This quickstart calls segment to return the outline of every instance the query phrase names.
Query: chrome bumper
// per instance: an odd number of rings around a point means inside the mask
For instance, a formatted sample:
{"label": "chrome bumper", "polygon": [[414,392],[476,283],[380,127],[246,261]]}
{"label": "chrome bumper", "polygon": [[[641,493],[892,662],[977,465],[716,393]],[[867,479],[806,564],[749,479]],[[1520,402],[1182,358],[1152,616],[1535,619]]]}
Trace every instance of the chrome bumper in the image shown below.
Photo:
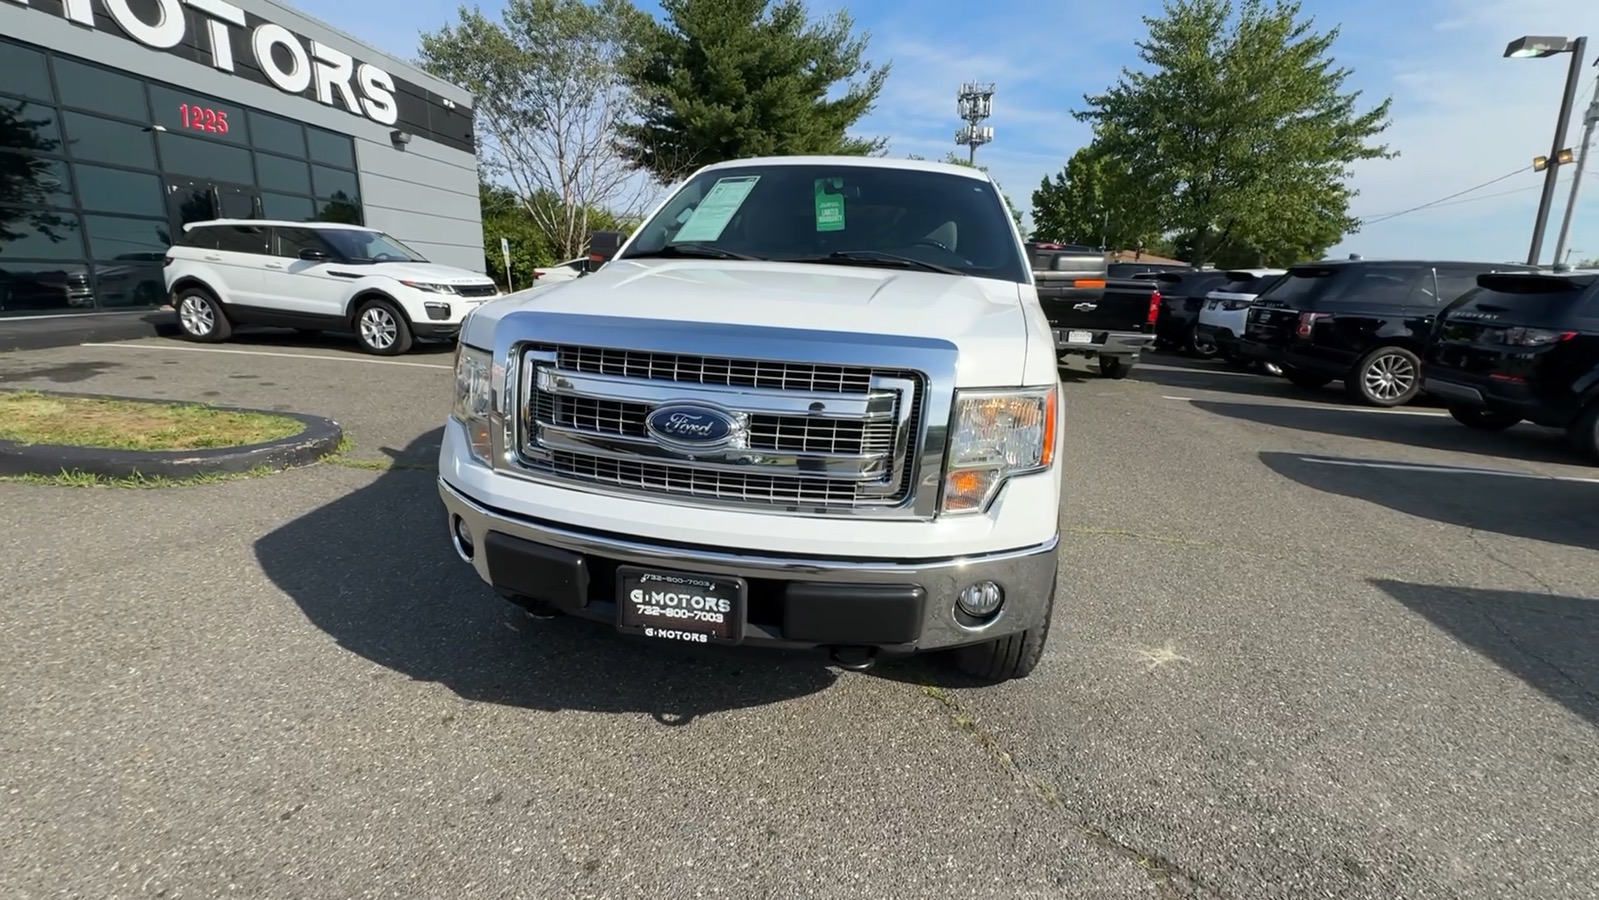
{"label": "chrome bumper", "polygon": [[[900,562],[833,559],[804,559],[695,546],[669,546],[633,540],[622,536],[583,532],[494,510],[458,490],[441,478],[438,491],[447,510],[446,527],[459,555],[475,568],[481,578],[502,593],[511,573],[493,571],[486,548],[492,533],[591,561],[595,570],[620,564],[711,575],[741,576],[769,598],[763,621],[752,615],[744,628],[743,644],[795,648],[862,645],[893,652],[939,649],[987,641],[1039,625],[1046,614],[1058,573],[1058,535],[1039,545],[975,557]],[[955,599],[966,586],[990,580],[1004,588],[1006,600],[999,614],[979,627],[969,627],[956,620]],[[874,590],[898,589],[903,595],[919,588],[922,599],[914,620],[890,628],[881,616],[868,613]],[[595,581],[581,605],[564,612],[597,621],[616,621],[614,585]],[[465,553],[452,533],[458,517],[472,536],[473,554]],[[787,634],[784,627],[803,618],[807,634]],[[788,604],[812,604],[808,610],[788,610]],[[849,596],[851,587],[859,588],[859,598]],[[884,640],[884,627],[897,636]],[[841,605],[854,613],[835,614]]]}

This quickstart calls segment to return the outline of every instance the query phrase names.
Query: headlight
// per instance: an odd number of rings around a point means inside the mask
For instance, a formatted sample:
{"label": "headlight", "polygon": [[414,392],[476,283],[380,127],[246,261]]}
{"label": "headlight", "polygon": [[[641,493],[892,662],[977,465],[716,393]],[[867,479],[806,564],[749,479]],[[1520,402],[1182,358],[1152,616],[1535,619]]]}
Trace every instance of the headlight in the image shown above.
{"label": "headlight", "polygon": [[957,391],[952,417],[941,504],[943,513],[981,512],[1008,477],[1046,470],[1054,460],[1057,417],[1057,387],[1006,390]]}
{"label": "headlight", "polygon": [[400,283],[407,286],[424,292],[444,294],[456,294],[455,286],[446,284],[407,280],[401,279]]}
{"label": "headlight", "polygon": [[458,342],[455,358],[455,392],[452,417],[461,422],[467,429],[471,453],[478,460],[487,462],[491,453],[490,418],[492,407],[492,354]]}

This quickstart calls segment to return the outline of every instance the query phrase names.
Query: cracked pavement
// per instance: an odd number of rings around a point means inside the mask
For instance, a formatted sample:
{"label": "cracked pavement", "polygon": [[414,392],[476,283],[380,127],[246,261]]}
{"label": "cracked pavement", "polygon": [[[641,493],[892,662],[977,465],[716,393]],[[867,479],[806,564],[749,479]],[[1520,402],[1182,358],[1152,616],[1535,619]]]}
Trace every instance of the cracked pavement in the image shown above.
{"label": "cracked pavement", "polygon": [[0,676],[3,897],[863,897],[1566,898],[1591,895],[1599,874],[1599,470],[1575,464],[1551,433],[1523,425],[1502,434],[1471,433],[1426,405],[1391,413],[1344,408],[1340,395],[1152,356],[1126,382],[1069,376],[1062,602],[1045,660],[1032,678],[995,687],[970,687],[928,659],[846,674],[809,657],[645,645],[582,623],[528,621],[489,593],[449,551],[429,471],[450,387],[448,351],[411,354],[394,366],[357,356],[342,342],[262,333],[216,349],[158,340],[9,354],[0,359],[0,386],[190,399],[332,415],[357,441],[351,463],[161,491],[0,484],[8,542]]}

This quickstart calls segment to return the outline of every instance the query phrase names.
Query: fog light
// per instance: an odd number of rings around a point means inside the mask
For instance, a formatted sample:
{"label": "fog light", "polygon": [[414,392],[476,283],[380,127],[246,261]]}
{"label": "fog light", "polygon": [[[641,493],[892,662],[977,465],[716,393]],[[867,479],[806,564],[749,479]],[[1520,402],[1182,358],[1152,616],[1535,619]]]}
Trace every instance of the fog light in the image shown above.
{"label": "fog light", "polygon": [[474,556],[475,550],[470,531],[460,516],[453,517],[452,529],[455,546],[458,553],[465,561],[471,562]]}
{"label": "fog light", "polygon": [[959,610],[969,616],[980,619],[989,617],[999,610],[1004,600],[1003,590],[998,584],[988,581],[965,587],[958,596],[957,603]]}

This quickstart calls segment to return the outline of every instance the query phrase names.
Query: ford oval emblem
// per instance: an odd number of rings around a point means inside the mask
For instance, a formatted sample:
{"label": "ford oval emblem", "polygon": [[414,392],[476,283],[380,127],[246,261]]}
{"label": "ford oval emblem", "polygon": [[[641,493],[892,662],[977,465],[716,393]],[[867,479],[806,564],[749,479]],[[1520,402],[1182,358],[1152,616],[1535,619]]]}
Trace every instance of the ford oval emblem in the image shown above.
{"label": "ford oval emblem", "polygon": [[716,450],[727,447],[736,441],[742,430],[742,422],[732,414],[710,406],[693,403],[674,403],[656,407],[644,420],[646,432],[660,444],[688,452]]}

